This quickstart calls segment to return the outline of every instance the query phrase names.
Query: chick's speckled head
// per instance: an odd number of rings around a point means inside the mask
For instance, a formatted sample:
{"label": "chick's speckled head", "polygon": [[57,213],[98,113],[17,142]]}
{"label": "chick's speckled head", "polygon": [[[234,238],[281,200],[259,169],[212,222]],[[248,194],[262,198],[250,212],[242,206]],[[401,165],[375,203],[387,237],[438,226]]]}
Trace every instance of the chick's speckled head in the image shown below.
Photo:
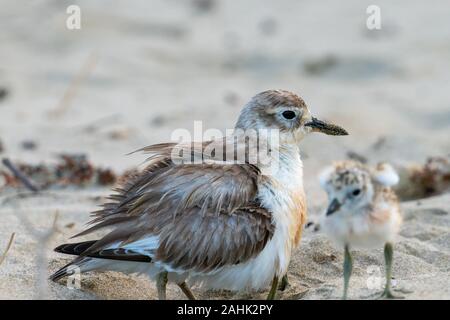
{"label": "chick's speckled head", "polygon": [[327,214],[328,216],[338,211],[350,213],[357,213],[359,209],[372,205],[377,186],[386,187],[392,186],[398,182],[398,175],[390,165],[384,163],[379,165],[373,170],[360,163],[352,161],[344,161],[336,163],[322,171],[319,178],[322,188],[327,192],[329,199],[329,204]]}

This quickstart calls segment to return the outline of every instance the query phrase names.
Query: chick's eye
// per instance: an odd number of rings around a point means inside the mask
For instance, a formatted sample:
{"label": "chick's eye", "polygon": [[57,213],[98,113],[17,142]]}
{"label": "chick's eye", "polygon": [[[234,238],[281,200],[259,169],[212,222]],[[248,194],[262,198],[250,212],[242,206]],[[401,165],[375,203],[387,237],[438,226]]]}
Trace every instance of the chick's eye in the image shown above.
{"label": "chick's eye", "polygon": [[282,112],[282,116],[286,119],[290,120],[295,118],[296,117],[296,113],[293,111],[288,111],[290,110]]}
{"label": "chick's eye", "polygon": [[355,189],[352,193],[353,196],[358,196],[361,192],[361,190],[359,189]]}

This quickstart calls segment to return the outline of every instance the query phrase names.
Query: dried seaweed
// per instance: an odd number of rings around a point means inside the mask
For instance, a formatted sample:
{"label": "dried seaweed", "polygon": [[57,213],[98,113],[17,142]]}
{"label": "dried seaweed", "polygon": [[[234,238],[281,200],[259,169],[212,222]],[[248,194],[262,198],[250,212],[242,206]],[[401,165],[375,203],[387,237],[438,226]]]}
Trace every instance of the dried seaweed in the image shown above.
{"label": "dried seaweed", "polygon": [[123,182],[138,172],[136,169],[129,170],[120,175],[110,169],[93,165],[88,159],[86,155],[80,154],[61,154],[57,156],[57,162],[53,164],[32,164],[17,162],[14,164],[8,159],[3,159],[3,163],[7,170],[0,169],[0,177],[3,177],[0,187],[9,187],[16,188],[23,184],[28,189],[34,192],[53,187],[75,186],[80,187],[92,185],[108,186],[119,182]]}
{"label": "dried seaweed", "polygon": [[400,168],[400,183],[396,190],[401,199],[406,200],[417,199],[424,198],[444,193],[450,191],[450,155],[446,157],[429,157],[424,165],[415,165],[404,168]]}

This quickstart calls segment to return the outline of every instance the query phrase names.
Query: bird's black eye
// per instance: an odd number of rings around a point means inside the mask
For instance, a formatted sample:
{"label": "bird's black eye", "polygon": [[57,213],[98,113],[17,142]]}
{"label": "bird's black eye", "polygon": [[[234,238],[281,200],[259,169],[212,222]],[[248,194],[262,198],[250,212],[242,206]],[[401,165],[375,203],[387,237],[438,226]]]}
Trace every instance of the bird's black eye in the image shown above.
{"label": "bird's black eye", "polygon": [[295,118],[296,117],[296,113],[293,111],[291,111],[287,110],[289,111],[284,111],[282,114],[282,116],[286,119],[290,120]]}
{"label": "bird's black eye", "polygon": [[361,192],[361,190],[359,189],[355,189],[352,193],[353,196],[358,196]]}

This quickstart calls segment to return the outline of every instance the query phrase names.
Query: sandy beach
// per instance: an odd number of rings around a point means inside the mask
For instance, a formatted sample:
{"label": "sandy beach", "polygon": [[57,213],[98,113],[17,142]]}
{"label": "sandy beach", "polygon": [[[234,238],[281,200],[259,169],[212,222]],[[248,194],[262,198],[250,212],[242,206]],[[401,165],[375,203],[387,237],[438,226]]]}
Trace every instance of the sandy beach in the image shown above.
{"label": "sandy beach", "polygon": [[[320,188],[317,178],[320,169],[333,161],[357,157],[371,164],[386,161],[401,169],[424,165],[430,157],[450,157],[450,72],[450,7],[446,1],[377,1],[382,13],[382,29],[370,31],[366,27],[366,8],[372,2],[353,0],[338,4],[330,1],[241,1],[238,6],[230,1],[136,1],[131,5],[122,1],[109,1],[107,6],[99,1],[35,1],[31,4],[8,0],[0,0],[0,157],[19,163],[53,165],[61,153],[84,154],[92,164],[119,174],[142,165],[146,155],[128,153],[144,146],[169,140],[175,128],[193,129],[194,121],[202,121],[203,129],[214,128],[224,131],[233,128],[241,107],[256,93],[269,89],[286,89],[301,95],[315,115],[343,126],[351,134],[347,137],[333,137],[317,134],[309,136],[302,144],[309,227],[305,229],[300,247],[294,252],[289,271],[290,286],[278,295],[280,299],[339,299],[342,293],[342,253],[315,227],[327,204],[326,195]],[[0,269],[0,299],[156,299],[156,287],[146,277],[109,272],[83,274],[80,289],[70,289],[65,284],[46,281],[50,274],[69,261],[69,257],[54,253],[52,249],[83,229],[93,211],[104,201],[112,186],[100,184],[51,186],[39,194],[32,194],[21,185],[10,187],[0,175],[0,256],[7,246],[12,233],[16,235]],[[444,185],[421,196],[401,196],[404,221],[396,246],[393,274],[396,290],[408,299],[450,299],[450,199],[448,175],[443,177]],[[349,293],[351,299],[370,299],[384,282],[383,253],[381,249],[355,251],[355,265]],[[235,293],[206,291],[194,287],[194,293],[201,299],[264,299],[268,292]],[[66,7],[74,2],[82,9],[81,30],[66,29]],[[168,299],[185,299],[177,286],[169,285]],[[82,239],[95,239],[100,233]],[[0,164],[0,170],[9,171]]]}

